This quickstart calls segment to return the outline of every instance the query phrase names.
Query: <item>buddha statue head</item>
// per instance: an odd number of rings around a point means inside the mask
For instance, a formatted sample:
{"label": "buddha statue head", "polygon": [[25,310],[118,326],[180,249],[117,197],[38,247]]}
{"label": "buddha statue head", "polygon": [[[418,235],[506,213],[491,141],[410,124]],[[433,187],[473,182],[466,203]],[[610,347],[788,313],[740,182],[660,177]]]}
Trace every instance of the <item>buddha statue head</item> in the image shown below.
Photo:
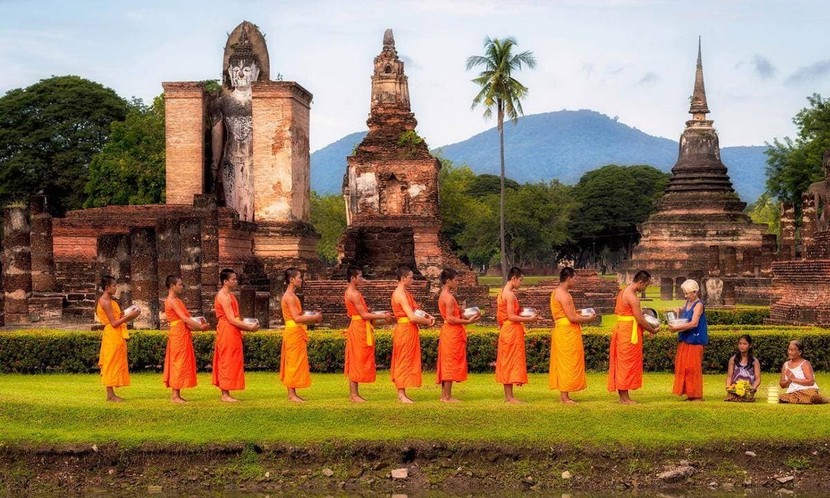
{"label": "buddha statue head", "polygon": [[259,78],[260,71],[260,62],[258,57],[254,51],[248,38],[246,31],[242,31],[239,41],[233,45],[231,54],[228,60],[228,77],[231,87],[236,88],[246,88]]}

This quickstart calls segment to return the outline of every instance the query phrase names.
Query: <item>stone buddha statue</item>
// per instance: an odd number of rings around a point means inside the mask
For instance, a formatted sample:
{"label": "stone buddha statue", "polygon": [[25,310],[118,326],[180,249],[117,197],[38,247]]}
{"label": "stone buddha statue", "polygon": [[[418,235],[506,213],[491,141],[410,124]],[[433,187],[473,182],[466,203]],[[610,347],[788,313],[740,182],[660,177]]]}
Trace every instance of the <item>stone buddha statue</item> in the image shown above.
{"label": "stone buddha statue", "polygon": [[237,211],[242,221],[253,221],[254,208],[252,146],[252,97],[251,84],[259,79],[261,72],[261,63],[249,40],[247,29],[243,29],[237,42],[231,45],[227,66],[223,72],[223,90],[221,95],[212,102],[210,113],[211,139],[211,171],[214,182],[214,190],[222,204]]}

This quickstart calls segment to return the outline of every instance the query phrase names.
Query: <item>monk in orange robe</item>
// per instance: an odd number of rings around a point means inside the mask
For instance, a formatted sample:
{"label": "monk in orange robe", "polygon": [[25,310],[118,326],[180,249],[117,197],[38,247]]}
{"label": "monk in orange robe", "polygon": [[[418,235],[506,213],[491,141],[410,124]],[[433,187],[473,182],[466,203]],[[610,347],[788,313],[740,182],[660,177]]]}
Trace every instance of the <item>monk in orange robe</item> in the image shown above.
{"label": "monk in orange robe", "polygon": [[322,315],[318,313],[304,314],[299,299],[295,294],[296,290],[301,289],[303,281],[301,270],[291,267],[284,271],[284,280],[287,286],[281,300],[281,305],[285,327],[282,340],[280,368],[280,379],[287,388],[288,392],[288,399],[293,402],[306,402],[295,391],[299,388],[305,388],[311,386],[310,370],[307,350],[308,336],[306,323],[318,323],[322,321]]}
{"label": "monk in orange robe", "polygon": [[537,321],[539,317],[535,313],[529,316],[520,316],[520,306],[514,291],[519,288],[523,278],[520,268],[512,267],[508,274],[508,281],[497,296],[497,319],[500,329],[497,348],[496,371],[496,381],[504,386],[505,403],[522,403],[513,395],[513,386],[528,384],[525,343],[525,330],[524,323]]}
{"label": "monk in orange robe", "polygon": [[466,349],[467,335],[464,325],[476,322],[480,319],[480,312],[466,318],[462,318],[460,307],[454,295],[458,285],[458,272],[453,269],[444,269],[439,277],[443,287],[437,304],[444,322],[441,328],[438,347],[436,382],[442,385],[441,402],[461,402],[452,396],[452,383],[467,380],[467,366]]}
{"label": "monk in orange robe", "polygon": [[359,395],[359,384],[375,382],[376,376],[374,333],[373,320],[381,320],[392,321],[392,315],[388,313],[373,313],[369,311],[363,296],[358,289],[365,280],[360,269],[355,267],[349,267],[347,271],[348,285],[344,295],[346,309],[351,321],[349,327],[345,332],[346,338],[345,360],[344,373],[349,378],[350,398],[352,402],[361,403],[367,401]]}
{"label": "monk in orange robe", "polygon": [[238,275],[231,269],[223,269],[220,274],[220,282],[222,286],[215,299],[214,306],[218,322],[217,324],[213,364],[212,383],[221,390],[221,401],[228,402],[239,401],[229,393],[233,390],[241,390],[245,388],[243,343],[242,338],[242,331],[256,331],[259,327],[258,323],[244,323],[240,316],[238,302],[232,291],[238,286]]}
{"label": "monk in orange robe", "polygon": [[645,291],[650,282],[650,274],[644,270],[640,270],[635,275],[633,282],[620,291],[616,299],[615,312],[617,322],[612,332],[611,338],[609,360],[609,371],[607,388],[609,392],[618,391],[620,404],[631,404],[636,403],[629,397],[629,391],[642,387],[643,362],[643,329],[655,335],[658,327],[653,327],[644,319],[637,294]]}
{"label": "monk in orange robe", "polygon": [[581,324],[593,321],[596,317],[595,313],[585,316],[576,313],[575,307],[569,291],[573,288],[576,273],[573,268],[565,267],[560,272],[560,284],[551,295],[550,305],[552,314],[555,324],[551,339],[551,347],[549,388],[560,390],[560,399],[562,403],[571,404],[577,403],[570,397],[570,393],[586,389],[585,366]]}
{"label": "monk in orange robe", "polygon": [[168,296],[164,303],[165,314],[170,327],[164,363],[163,380],[165,386],[172,389],[172,396],[171,401],[175,403],[186,403],[181,396],[181,389],[197,387],[196,362],[192,339],[191,330],[208,330],[208,324],[197,321],[193,319],[180,297],[185,288],[182,281],[178,276],[171,275],[166,278],[165,284],[168,289]]}
{"label": "monk in orange robe", "polygon": [[393,314],[397,319],[397,324],[393,332],[392,345],[392,355],[390,368],[391,378],[397,389],[399,401],[403,403],[415,403],[406,393],[406,388],[413,387],[420,387],[422,382],[421,352],[418,325],[432,326],[435,320],[432,316],[424,312],[417,313],[418,307],[408,290],[414,280],[412,270],[407,266],[400,266],[397,271],[398,285],[393,293],[391,301]]}
{"label": "monk in orange robe", "polygon": [[106,388],[108,402],[121,402],[125,400],[115,394],[114,387],[130,386],[127,355],[127,345],[126,341],[129,337],[126,324],[138,316],[140,312],[136,310],[124,316],[115,297],[117,290],[116,279],[109,275],[104,275],[101,280],[102,295],[99,299],[96,309],[96,315],[104,327],[99,357],[99,365],[103,384]]}

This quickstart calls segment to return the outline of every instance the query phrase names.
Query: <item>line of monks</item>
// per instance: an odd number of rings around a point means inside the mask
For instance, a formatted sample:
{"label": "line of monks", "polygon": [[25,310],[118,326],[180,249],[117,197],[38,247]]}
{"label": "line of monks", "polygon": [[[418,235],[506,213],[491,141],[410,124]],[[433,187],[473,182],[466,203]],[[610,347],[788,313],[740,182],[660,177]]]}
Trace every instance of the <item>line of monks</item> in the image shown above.
{"label": "line of monks", "polygon": [[[378,321],[395,322],[392,341],[391,377],[401,403],[413,403],[405,389],[422,386],[422,376],[419,325],[432,326],[436,319],[420,309],[409,291],[413,281],[413,271],[402,265],[397,272],[398,285],[392,295],[390,312],[371,312],[359,290],[364,280],[360,268],[349,268],[347,272],[348,285],[344,297],[346,309],[351,321],[346,332],[345,373],[349,380],[351,402],[366,402],[359,394],[359,384],[376,381],[374,323]],[[642,340],[644,330],[655,334],[657,330],[643,318],[638,295],[649,285],[650,275],[642,270],[636,274],[633,282],[618,294],[615,311],[618,319],[611,338],[608,390],[618,392],[621,404],[633,403],[628,392],[642,386],[643,360]],[[565,267],[560,274],[560,284],[551,296],[551,308],[555,324],[551,345],[549,388],[558,389],[562,403],[574,403],[569,394],[586,388],[581,325],[596,319],[594,314],[584,316],[576,312],[569,290],[574,286],[575,270]],[[212,384],[220,389],[222,402],[237,402],[230,392],[245,389],[242,331],[258,331],[259,324],[241,319],[238,302],[233,293],[238,283],[236,273],[229,268],[220,273],[221,288],[214,301],[217,321],[212,377]],[[495,373],[496,381],[504,386],[505,403],[522,403],[514,395],[513,388],[528,383],[525,343],[525,323],[539,321],[539,314],[523,312],[515,293],[524,278],[521,269],[511,268],[505,285],[498,294],[496,316],[500,328]],[[284,325],[279,376],[292,402],[305,402],[296,392],[311,385],[307,347],[308,339],[307,324],[323,321],[320,313],[303,311],[295,292],[302,288],[303,280],[300,269],[290,268],[284,272],[286,287],[281,302]],[[196,365],[191,330],[207,330],[208,324],[192,318],[180,297],[185,287],[180,277],[170,276],[166,280],[168,295],[164,307],[170,328],[163,373],[164,385],[171,389],[173,403],[185,403],[180,390],[197,386]],[[464,326],[479,321],[481,314],[464,315],[454,295],[458,283],[456,270],[444,269],[440,277],[442,288],[438,303],[443,322],[439,338],[436,380],[442,387],[440,401],[452,403],[459,402],[452,395],[452,383],[467,380],[466,333]],[[121,311],[115,298],[117,281],[109,275],[101,278],[102,293],[95,313],[104,325],[99,363],[108,401],[121,402],[113,388],[129,385],[126,338],[128,338],[127,323],[138,316],[139,310]]]}

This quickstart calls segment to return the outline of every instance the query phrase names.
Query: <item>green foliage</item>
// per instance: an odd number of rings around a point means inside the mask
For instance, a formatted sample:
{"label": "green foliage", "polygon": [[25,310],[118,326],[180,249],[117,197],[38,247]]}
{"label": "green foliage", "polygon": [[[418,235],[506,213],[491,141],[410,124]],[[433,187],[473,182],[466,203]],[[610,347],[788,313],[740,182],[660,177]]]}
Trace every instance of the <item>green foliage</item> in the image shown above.
{"label": "green foliage", "polygon": [[93,157],[89,170],[89,177],[85,190],[87,196],[83,207],[99,207],[109,205],[130,205],[160,203],[164,201],[165,177],[165,121],[163,96],[157,96],[151,106],[147,106],[139,99],[135,99],[130,103],[126,118],[123,122],[112,122],[110,138],[100,153]]}
{"label": "green foliage", "polygon": [[416,157],[419,151],[426,150],[423,138],[420,137],[415,130],[407,130],[400,135],[397,143],[398,149],[402,155],[402,156],[407,158]]}
{"label": "green foliage", "polygon": [[765,224],[769,227],[767,233],[776,234],[780,233],[780,206],[769,193],[764,193],[753,203],[747,206],[745,211],[751,218],[754,223]]}
{"label": "green foliage", "polygon": [[[9,332],[0,335],[0,373],[33,373],[56,372],[81,373],[96,371],[101,333],[51,330]],[[710,343],[704,351],[704,370],[711,373],[725,372],[728,360],[736,350],[737,337],[743,333],[752,334],[754,351],[765,371],[776,372],[785,360],[789,339],[800,338],[805,348],[805,355],[818,371],[830,371],[830,331],[816,328],[731,325],[710,327]],[[312,372],[343,372],[345,339],[340,330],[313,330],[309,332],[308,352]],[[128,346],[128,357],[131,371],[160,371],[163,365],[167,336],[166,331],[133,331]],[[278,370],[280,362],[281,331],[261,331],[245,334],[244,341],[246,370]],[[470,372],[492,372],[496,354],[498,331],[495,327],[476,326],[468,328],[468,363]],[[662,333],[644,340],[645,371],[673,372],[677,340],[675,334]],[[586,368],[592,371],[607,371],[610,334],[607,329],[585,327],[583,338]],[[527,363],[529,372],[548,372],[550,351],[550,329],[535,329],[528,331],[526,338]],[[193,334],[198,370],[207,371],[212,364],[214,332],[198,332]],[[421,330],[422,362],[425,370],[435,369],[437,357],[438,329]],[[379,369],[388,369],[391,359],[391,329],[378,329],[376,335],[376,361]]]}
{"label": "green foliage", "polygon": [[29,196],[41,190],[47,194],[50,211],[55,214],[82,207],[89,166],[93,156],[101,151],[110,134],[111,122],[125,120],[129,105],[111,89],[77,76],[58,76],[43,80],[24,89],[13,89],[0,98],[0,205],[16,200],[28,201]]}
{"label": "green foliage", "polygon": [[801,196],[811,184],[825,178],[821,166],[822,156],[830,147],[830,99],[824,99],[820,94],[813,94],[807,98],[809,105],[798,112],[792,121],[798,127],[798,135],[794,141],[787,136],[781,142],[776,138],[767,150],[767,191],[779,200],[792,202],[796,205],[796,209],[800,211]]}
{"label": "green foliage", "polygon": [[508,259],[512,265],[526,265],[533,262],[548,263],[552,264],[556,261],[559,248],[569,241],[568,224],[575,211],[577,205],[572,196],[572,188],[554,180],[550,182],[542,182],[524,185],[517,190],[508,192],[505,205],[506,231],[505,235],[508,249]]}
{"label": "green foliage", "polygon": [[595,257],[605,249],[612,251],[626,250],[634,244],[638,237],[636,225],[645,221],[654,211],[658,200],[667,186],[670,175],[650,166],[641,165],[635,166],[608,165],[585,173],[573,189],[574,198],[579,203],[578,216],[574,216],[569,225],[572,237],[582,251],[596,250]]}
{"label": "green foliage", "polygon": [[[475,177],[468,187],[468,194],[474,197],[481,198],[490,195],[498,195],[500,191],[500,176],[488,174],[484,173]],[[516,181],[509,178],[505,178],[505,189],[516,190],[520,188],[520,184]]]}
{"label": "green foliage", "polygon": [[752,308],[738,308],[730,310],[726,309],[706,309],[706,317],[709,325],[763,325],[765,320],[770,318],[770,307],[754,307]]}
{"label": "green foliage", "polygon": [[318,255],[326,262],[332,264],[336,263],[338,258],[337,245],[342,234],[346,228],[346,215],[343,197],[335,194],[322,196],[312,191],[311,202],[311,221],[315,228],[322,236],[317,248]]}

